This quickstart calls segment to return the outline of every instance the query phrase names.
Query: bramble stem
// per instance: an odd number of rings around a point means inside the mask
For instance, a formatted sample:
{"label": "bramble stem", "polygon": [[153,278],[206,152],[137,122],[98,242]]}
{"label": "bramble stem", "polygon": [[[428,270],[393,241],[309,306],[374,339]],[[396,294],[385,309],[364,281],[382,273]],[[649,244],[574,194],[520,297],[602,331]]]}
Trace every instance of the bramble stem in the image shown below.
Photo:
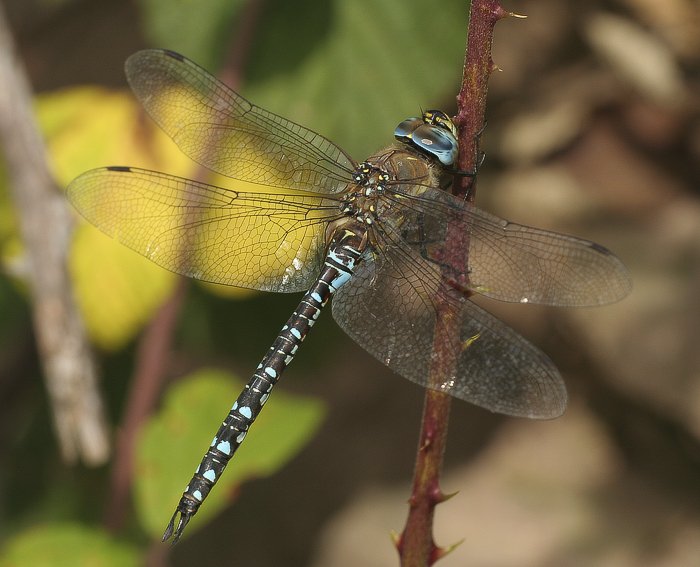
{"label": "bramble stem", "polygon": [[[440,489],[439,482],[446,442],[451,398],[446,394],[428,388],[426,393],[411,496],[409,500],[409,514],[403,531],[396,541],[402,567],[424,567],[433,564],[453,548],[439,548],[434,542],[432,525],[436,505],[448,498]],[[455,122],[459,130],[459,153],[456,170],[464,172],[477,170],[480,160],[479,139],[483,129],[489,76],[496,68],[491,57],[491,50],[494,26],[501,19],[509,15],[496,0],[473,0],[471,4],[462,85],[457,98],[458,111]],[[459,353],[453,351],[449,337],[459,333],[461,321],[445,303],[438,301],[433,350],[432,383],[440,383],[444,375],[438,376],[437,369],[456,368]],[[446,264],[452,266],[463,265],[466,275],[468,263],[468,234],[459,226],[449,225],[446,239],[445,251],[453,256]],[[453,194],[474,201],[477,178],[456,174],[452,190]],[[443,279],[443,287],[448,288],[449,284]]]}

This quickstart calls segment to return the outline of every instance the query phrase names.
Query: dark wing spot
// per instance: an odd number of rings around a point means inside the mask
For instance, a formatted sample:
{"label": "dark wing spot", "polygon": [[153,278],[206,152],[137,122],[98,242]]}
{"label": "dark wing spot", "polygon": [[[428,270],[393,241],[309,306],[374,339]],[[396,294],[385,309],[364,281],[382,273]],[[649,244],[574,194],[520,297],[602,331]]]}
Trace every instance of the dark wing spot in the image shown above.
{"label": "dark wing spot", "polygon": [[590,242],[590,247],[597,252],[604,255],[611,255],[612,253],[608,249],[601,245],[594,242]]}
{"label": "dark wing spot", "polygon": [[184,56],[176,52],[167,49],[163,49],[162,52],[166,55],[172,58],[182,62],[184,61]]}

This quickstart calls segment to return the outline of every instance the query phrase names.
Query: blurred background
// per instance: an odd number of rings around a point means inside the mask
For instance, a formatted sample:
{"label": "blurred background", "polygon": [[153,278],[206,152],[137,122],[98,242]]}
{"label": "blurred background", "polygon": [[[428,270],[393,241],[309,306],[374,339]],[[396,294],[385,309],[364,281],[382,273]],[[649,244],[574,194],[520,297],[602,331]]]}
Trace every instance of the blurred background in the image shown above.
{"label": "blurred background", "polygon": [[[561,370],[570,392],[569,411],[560,419],[543,423],[497,416],[462,402],[454,402],[442,489],[458,494],[437,509],[435,537],[440,546],[462,542],[439,566],[700,566],[700,73],[700,9],[694,0],[640,0],[596,1],[540,0],[505,3],[505,8],[529,16],[497,24],[493,58],[502,71],[492,76],[477,200],[479,206],[509,220],[586,237],[612,249],[630,269],[635,289],[623,302],[603,308],[572,310],[481,302],[547,353]],[[79,347],[80,359],[64,361],[78,375],[96,367],[97,381],[82,388],[92,410],[67,419],[79,431],[72,445],[56,433],[60,411],[46,354],[51,332],[29,295],[26,255],[18,226],[28,209],[10,192],[10,150],[6,141],[0,193],[0,565],[137,565],[376,566],[397,564],[390,537],[405,521],[423,398],[422,390],[390,372],[344,335],[326,313],[288,371],[236,459],[175,549],[158,543],[161,533],[218,423],[300,297],[235,290],[182,281],[108,239],[77,218],[67,257],[67,273],[95,359]],[[83,170],[104,165],[141,166],[187,176],[198,172],[143,114],[126,86],[122,62],[137,49],[152,46],[178,50],[222,78],[258,104],[324,134],[359,159],[391,142],[394,125],[428,107],[452,112],[461,77],[468,6],[461,1],[379,0],[372,1],[187,0],[2,0],[8,28],[0,34],[14,43],[35,95],[33,102],[54,181],[60,189]],[[68,227],[42,223],[40,231],[59,243]],[[82,344],[81,324],[69,343]],[[5,96],[3,114],[15,112]]]}

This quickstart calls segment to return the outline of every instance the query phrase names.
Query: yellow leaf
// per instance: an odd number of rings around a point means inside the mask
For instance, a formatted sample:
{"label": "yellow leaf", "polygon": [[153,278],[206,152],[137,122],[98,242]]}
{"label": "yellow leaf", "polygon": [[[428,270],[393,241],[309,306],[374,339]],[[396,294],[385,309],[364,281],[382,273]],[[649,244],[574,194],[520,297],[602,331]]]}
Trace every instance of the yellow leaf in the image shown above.
{"label": "yellow leaf", "polygon": [[[65,184],[83,171],[107,165],[125,165],[160,171],[183,177],[195,177],[202,174],[201,168],[184,155],[145,113],[129,90],[114,91],[95,87],[77,87],[41,96],[37,101],[37,113],[45,133],[54,171],[60,183]],[[82,308],[89,331],[96,342],[106,349],[117,349],[130,339],[150,317],[172,288],[173,280],[169,273],[156,267],[127,249],[94,231],[81,228],[76,234],[71,263],[78,301]],[[178,220],[169,211],[157,209],[159,201],[153,199],[143,211],[144,218],[151,218],[150,230],[157,218],[162,225],[161,232]],[[310,245],[299,241],[294,247],[287,243],[276,252],[275,261],[288,264]],[[115,203],[119,203],[120,194],[100,194],[95,207],[102,207],[106,215],[120,215]],[[206,289],[224,297],[242,297],[252,292],[238,288],[205,284]],[[258,185],[236,182],[236,188],[255,192],[266,189]],[[246,234],[248,241],[262,240],[265,235],[253,232],[255,227],[248,227]],[[247,265],[228,265],[229,271],[243,273]],[[125,227],[121,226],[114,236],[123,240]],[[211,182],[225,181],[219,177],[207,179]],[[177,92],[172,92],[171,97],[183,96]],[[176,108],[182,101],[172,100]]]}
{"label": "yellow leaf", "polygon": [[[45,133],[50,156],[56,177],[64,185],[84,170],[106,165],[125,164],[155,169],[163,169],[179,175],[191,175],[198,167],[182,154],[172,142],[145,115],[129,90],[113,91],[92,87],[78,87],[44,95],[38,98],[36,107],[39,120]],[[77,300],[82,310],[88,330],[94,341],[104,349],[115,350],[131,339],[150,318],[172,289],[174,276],[93,229],[82,226],[76,231],[70,262]]]}
{"label": "yellow leaf", "polygon": [[198,166],[181,153],[174,144],[146,115],[131,93],[126,90],[115,91],[94,87],[77,87],[39,96],[37,102],[37,115],[45,133],[55,175],[61,184],[65,185],[83,171],[105,165],[127,165],[165,171],[173,174],[187,177],[195,173]]}
{"label": "yellow leaf", "polygon": [[158,307],[172,291],[176,276],[159,267],[88,225],[83,225],[76,230],[72,248],[70,268],[77,298],[89,332],[94,342],[107,350],[117,350],[133,337],[150,318]]}
{"label": "yellow leaf", "polygon": [[207,282],[200,282],[201,287],[213,294],[220,297],[234,299],[245,299],[259,292],[251,289]]}

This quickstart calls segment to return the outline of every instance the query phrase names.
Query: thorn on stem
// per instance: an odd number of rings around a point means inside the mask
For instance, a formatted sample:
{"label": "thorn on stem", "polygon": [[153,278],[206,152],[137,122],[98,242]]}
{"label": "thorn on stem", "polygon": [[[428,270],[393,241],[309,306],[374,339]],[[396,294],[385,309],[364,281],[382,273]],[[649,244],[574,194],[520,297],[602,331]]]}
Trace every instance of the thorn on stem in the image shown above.
{"label": "thorn on stem", "polygon": [[494,15],[497,20],[503,19],[508,17],[512,17],[522,19],[529,17],[525,15],[512,12],[506,10],[499,4],[494,11]]}
{"label": "thorn on stem", "polygon": [[443,503],[457,495],[460,491],[454,491],[456,492],[447,493],[441,492],[439,497],[440,499],[438,503]]}
{"label": "thorn on stem", "polygon": [[496,21],[509,17],[511,13],[504,9],[502,5],[501,6],[500,3],[495,6],[493,13],[494,18],[495,16],[495,21]]}
{"label": "thorn on stem", "polygon": [[434,560],[435,561],[439,560],[449,554],[453,551],[466,540],[462,539],[446,547],[435,547],[433,554]]}
{"label": "thorn on stem", "polygon": [[445,494],[436,483],[429,492],[430,499],[433,506],[440,504],[448,500],[454,496],[458,492]]}
{"label": "thorn on stem", "polygon": [[419,449],[421,452],[425,452],[429,450],[433,443],[434,435],[434,426],[430,425],[426,425],[424,435]]}
{"label": "thorn on stem", "polygon": [[401,544],[401,536],[396,531],[392,529],[389,534],[393,544],[396,549],[399,549]]}

